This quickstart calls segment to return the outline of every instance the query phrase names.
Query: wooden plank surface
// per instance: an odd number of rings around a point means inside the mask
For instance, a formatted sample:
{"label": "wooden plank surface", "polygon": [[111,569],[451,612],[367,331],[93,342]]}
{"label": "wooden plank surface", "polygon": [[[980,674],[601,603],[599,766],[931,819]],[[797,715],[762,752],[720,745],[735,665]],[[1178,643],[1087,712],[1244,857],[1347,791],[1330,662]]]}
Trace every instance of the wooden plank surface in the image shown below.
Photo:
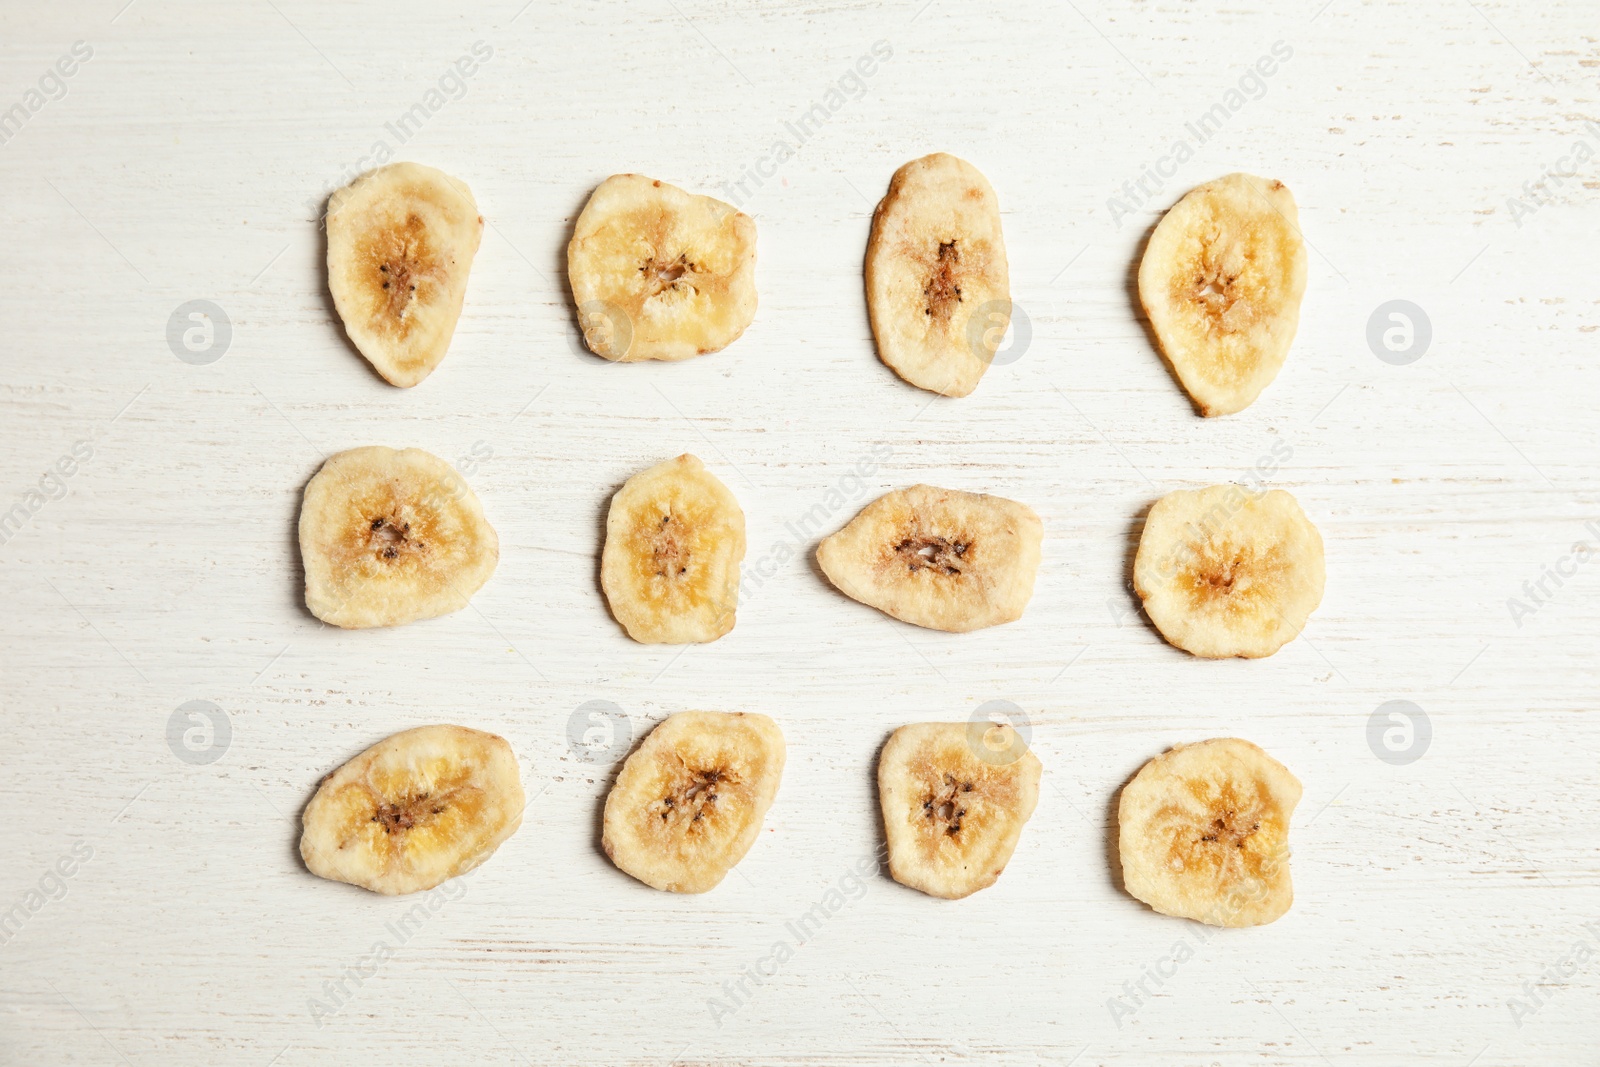
{"label": "wooden plank surface", "polygon": [[[23,906],[0,946],[0,1062],[17,1063],[885,1064],[890,1063],[1504,1065],[1593,1063],[1600,950],[1596,601],[1600,515],[1595,456],[1600,44],[1592,4],[1031,2],[445,4],[76,0],[0,11],[0,113],[20,102],[27,118],[0,146],[0,337],[0,509],[27,502],[27,525],[0,548],[0,717],[6,749],[0,909]],[[1143,234],[1187,187],[1237,169],[1285,180],[1313,248],[1302,329],[1279,380],[1244,414],[1199,420],[1150,345],[1130,284]],[[313,879],[295,855],[298,813],[321,775],[389,732],[440,720],[494,730],[513,742],[533,801],[520,833],[372,963],[390,925],[413,905]],[[299,491],[328,452],[372,442],[479,459],[470,477],[502,539],[501,566],[467,612],[390,632],[334,632],[301,607],[294,529]],[[759,223],[760,313],[728,351],[677,365],[609,366],[579,349],[563,275],[571,221],[598,180],[628,169],[740,201]],[[936,149],[972,159],[1000,193],[1015,297],[1032,325],[1027,349],[958,402],[906,387],[874,358],[860,271],[871,208],[900,162]],[[1236,733],[1262,743],[1306,783],[1293,834],[1296,907],[1267,929],[1215,931],[1156,915],[1119,891],[1109,830],[1116,789],[1170,743]],[[1327,540],[1328,595],[1302,639],[1262,662],[1201,663],[1167,646],[1135,610],[1125,581],[1144,508],[1167,490],[1244,478],[1274,448],[1291,453],[1267,483],[1294,491]],[[718,891],[692,899],[655,893],[619,874],[597,849],[598,810],[625,742],[574,746],[568,723],[591,700],[615,703],[634,737],[681,708],[760,709],[784,725],[790,764],[760,842]],[[469,181],[490,223],[451,355],[414,391],[385,386],[344,341],[325,287],[319,205],[379,143]],[[1035,599],[1022,622],[960,637],[904,627],[833,592],[788,527],[821,503],[831,531],[875,494],[916,481],[1011,495],[1040,511],[1047,537]],[[1038,810],[1000,883],[958,904],[848,874],[879,846],[872,761],[887,731],[907,721],[965,718],[991,699],[1023,708],[1047,774]],[[686,449],[701,456],[743,503],[752,560],[784,559],[744,600],[732,635],[685,651],[632,644],[608,615],[595,579],[604,507],[630,473]],[[188,300],[214,301],[232,324],[227,351],[204,366],[174,357],[167,322]],[[1424,309],[1433,339],[1415,363],[1391,365],[1368,345],[1369,318],[1397,298]],[[1389,700],[1413,701],[1432,727],[1421,758],[1394,764],[1369,746],[1369,720]],[[178,758],[168,722],[190,700],[215,704],[230,732],[212,763]],[[761,187],[733,185],[843,80],[838,106]],[[847,902],[778,966],[772,946],[833,887]],[[1125,191],[1179,143],[1193,154],[1136,204]],[[428,117],[402,144],[387,126],[421,102]],[[1201,143],[1187,126],[1221,103],[1227,122]],[[469,79],[448,76],[478,42],[493,53]],[[890,54],[869,78],[847,78],[878,41]],[[847,475],[874,452],[888,455],[858,487]]]}

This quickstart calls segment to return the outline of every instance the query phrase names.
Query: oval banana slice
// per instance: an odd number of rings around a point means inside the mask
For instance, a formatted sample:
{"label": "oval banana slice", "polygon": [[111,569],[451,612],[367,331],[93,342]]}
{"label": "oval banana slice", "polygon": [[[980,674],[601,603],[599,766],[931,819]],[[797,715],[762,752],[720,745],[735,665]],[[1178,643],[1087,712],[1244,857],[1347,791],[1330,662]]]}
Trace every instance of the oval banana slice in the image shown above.
{"label": "oval banana slice", "polygon": [[1205,417],[1235,413],[1250,405],[1279,372],[1296,332],[1307,275],[1307,258],[1292,194],[1282,182],[1236,173],[1195,188],[1171,208],[1153,230],[1139,269],[1139,296],[1162,349],[1182,385]]}
{"label": "oval banana slice", "polygon": [[702,893],[714,888],[745,855],[757,837],[778,788],[787,752],[782,734],[772,719],[760,714],[691,711],[674,714],[658,725],[626,760],[608,797],[604,808],[602,847],[618,868],[655,889],[681,893]]}
{"label": "oval banana slice", "polygon": [[390,384],[413,387],[431,374],[446,354],[461,312],[470,271],[481,240],[483,220],[468,186],[438,170],[413,163],[394,163],[369,172],[330,197],[327,214],[329,288],[347,333],[360,352]]}
{"label": "oval banana slice", "polygon": [[618,174],[598,185],[580,214],[568,250],[569,278],[586,342],[595,354],[614,361],[679,360],[720,350],[737,339],[752,321],[758,304],[754,276],[756,231],[753,219],[713,197],[692,195],[671,185],[636,174]]}
{"label": "oval banana slice", "polygon": [[1009,724],[974,723],[926,723],[903,726],[893,733],[881,752],[878,770],[879,797],[885,826],[890,873],[899,883],[937,897],[959,899],[994,884],[1012,856],[1023,828],[1036,807],[1042,765]]}
{"label": "oval banana slice", "polygon": [[459,611],[494,572],[498,559],[498,539],[473,491],[453,467],[424,450],[370,446],[345,451],[330,457],[306,486],[299,520],[299,539],[306,580],[306,606],[320,620],[345,629],[391,626]]}
{"label": "oval banana slice", "polygon": [[904,164],[894,175],[874,214],[865,263],[866,296],[872,328],[881,360],[911,385],[955,398],[970,394],[992,362],[1010,322],[1011,308],[1008,268],[997,198],[986,177],[968,162],[944,153],[935,153]]}
{"label": "oval banana slice", "polygon": [[746,550],[744,515],[732,493],[692,454],[684,454],[632,476],[614,496],[609,509],[601,567],[602,586],[613,614],[636,642],[677,644],[710,642],[728,633],[734,628],[739,591],[739,567]]}
{"label": "oval banana slice", "polygon": [[1171,492],[1155,504],[1147,517],[1135,559],[1134,586],[1151,620],[1171,644],[1202,658],[1268,657],[1299,634],[1323,597],[1325,578],[1323,539],[1290,493],[1278,489],[1257,496],[1236,485],[1218,485],[1199,490]]}
{"label": "oval banana slice", "polygon": [[1041,556],[1042,523],[1031,507],[999,497],[917,485],[887,494],[865,507],[850,523],[818,544],[817,559],[828,579],[845,595],[908,623],[951,632],[965,632],[1020,619],[1031,596]]}
{"label": "oval banana slice", "polygon": [[1302,785],[1288,769],[1254,744],[1233,737],[1179,746],[1149,761],[1121,791],[1119,806],[1119,850],[1126,891],[1160,913],[1224,927],[1264,926],[1285,914],[1293,904],[1288,838],[1291,815],[1302,794]]}
{"label": "oval banana slice", "polygon": [[519,828],[525,801],[516,759],[508,742],[497,735],[453,725],[435,725],[406,730],[377,743],[326,777],[304,812],[300,852],[309,872],[323,878],[348,883],[382,894],[397,895],[427,890],[482,864]]}

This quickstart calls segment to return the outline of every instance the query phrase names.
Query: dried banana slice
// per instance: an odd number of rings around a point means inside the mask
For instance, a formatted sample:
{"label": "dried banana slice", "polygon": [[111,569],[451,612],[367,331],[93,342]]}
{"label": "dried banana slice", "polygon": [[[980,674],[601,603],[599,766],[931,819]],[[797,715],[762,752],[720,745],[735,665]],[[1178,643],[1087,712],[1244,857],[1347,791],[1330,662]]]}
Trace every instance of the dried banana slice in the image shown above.
{"label": "dried banana slice", "polygon": [[569,278],[587,345],[598,355],[614,361],[679,360],[720,350],[737,339],[752,321],[758,304],[754,276],[756,233],[754,221],[728,204],[710,197],[692,195],[671,185],[636,174],[618,174],[599,185],[580,214],[568,250]]}
{"label": "dried banana slice", "polygon": [[1291,815],[1302,794],[1302,785],[1287,768],[1252,743],[1233,737],[1177,746],[1147,763],[1122,790],[1119,803],[1119,848],[1126,891],[1160,913],[1224,927],[1264,926],[1285,914],[1293,903],[1288,838]]}
{"label": "dried banana slice", "polygon": [[369,446],[332,455],[306,486],[299,522],[299,542],[305,571],[307,608],[319,619],[344,629],[391,626],[459,611],[494,572],[498,559],[498,539],[473,491],[450,464],[422,450]]}
{"label": "dried banana slice", "polygon": [[909,383],[945,396],[970,395],[992,362],[1011,318],[1008,268],[997,198],[987,179],[970,163],[945,153],[935,153],[907,163],[894,174],[887,193],[875,210],[865,265],[867,301],[873,331],[881,360]]}
{"label": "dried banana slice", "polygon": [[1041,556],[1042,523],[1031,507],[999,497],[917,485],[887,494],[867,506],[850,523],[820,543],[816,556],[826,576],[844,594],[906,622],[938,630],[965,632],[1020,619],[1030,598]]}
{"label": "dried banana slice", "polygon": [[716,640],[734,628],[739,591],[739,567],[746,550],[744,515],[732,493],[692,454],[683,454],[631,477],[611,500],[601,564],[601,583],[613,614],[634,640],[643,643],[701,643]]}
{"label": "dried banana slice", "polygon": [[1268,657],[1299,634],[1322,599],[1325,581],[1323,539],[1290,493],[1278,489],[1256,496],[1237,485],[1218,485],[1199,490],[1173,492],[1154,504],[1146,520],[1135,559],[1134,587],[1152,621],[1170,644],[1203,658]]}
{"label": "dried banana slice", "polygon": [[964,723],[926,723],[903,726],[893,733],[880,755],[878,777],[880,802],[885,825],[890,872],[897,882],[937,897],[959,899],[994,884],[1012,856],[1023,828],[1035,809],[1042,766],[1011,725],[982,722]]}
{"label": "dried banana slice", "polygon": [[1307,259],[1294,198],[1283,182],[1234,173],[1194,189],[1169,210],[1152,233],[1139,270],[1139,296],[1163,351],[1185,389],[1204,416],[1231,414],[1247,408],[1279,372],[1296,332],[1307,273]]}
{"label": "dried banana slice", "polygon": [[778,788],[787,752],[782,734],[771,718],[755,713],[692,712],[673,714],[654,729],[625,763],[606,801],[603,819],[602,847],[619,869],[657,890],[700,894],[714,888],[751,848]]}
{"label": "dried banana slice", "polygon": [[323,878],[353,884],[381,894],[396,895],[428,890],[483,863],[519,828],[525,801],[516,760],[509,744],[497,735],[453,725],[435,725],[406,730],[376,744],[326,777],[304,812],[300,852],[309,872]]}
{"label": "dried banana slice", "polygon": [[414,386],[430,375],[446,355],[461,312],[470,271],[481,240],[483,220],[468,186],[443,172],[413,163],[394,163],[369,172],[331,196],[326,217],[329,284],[336,308],[352,342],[387,381],[402,388]]}

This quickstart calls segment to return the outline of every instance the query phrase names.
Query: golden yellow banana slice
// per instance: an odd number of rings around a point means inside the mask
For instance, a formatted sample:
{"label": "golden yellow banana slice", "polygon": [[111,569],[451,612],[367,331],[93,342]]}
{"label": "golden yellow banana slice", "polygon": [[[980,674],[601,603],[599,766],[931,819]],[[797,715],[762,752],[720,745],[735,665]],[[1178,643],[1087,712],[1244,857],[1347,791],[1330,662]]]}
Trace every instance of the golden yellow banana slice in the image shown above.
{"label": "golden yellow banana slice", "polygon": [[821,542],[816,555],[823,572],[842,593],[905,622],[938,630],[964,632],[1017,620],[1030,600],[1041,555],[1042,523],[1031,507],[999,497],[918,485],[886,494],[863,509],[850,523]]}
{"label": "golden yellow banana slice", "polygon": [[754,276],[756,229],[752,219],[720,200],[690,194],[671,185],[636,174],[618,174],[600,184],[580,214],[568,250],[569,278],[586,342],[596,354],[613,361],[678,360],[721,350],[739,337],[752,321],[758,304]]}
{"label": "golden yellow banana slice", "polygon": [[890,872],[897,882],[937,897],[961,898],[994,884],[1011,858],[1024,826],[1036,807],[1042,766],[1011,725],[974,722],[912,724],[895,730],[880,755],[878,773],[879,797],[885,826]]}
{"label": "golden yellow banana slice", "polygon": [[453,466],[423,450],[373,446],[349,450],[330,457],[305,488],[299,523],[299,541],[305,573],[307,608],[321,620],[346,629],[391,626],[459,611],[494,572],[498,559],[498,540],[476,496]]}
{"label": "golden yellow banana slice", "polygon": [[680,712],[660,723],[626,761],[605,803],[602,847],[619,869],[655,889],[683,893],[702,893],[714,888],[751,848],[777,791],[785,760],[785,742],[777,725],[767,716],[751,713]]}
{"label": "golden yellow banana slice", "polygon": [[733,630],[739,594],[739,568],[746,546],[744,515],[732,493],[694,455],[684,454],[635,475],[612,497],[601,564],[602,586],[614,616],[637,642],[678,644],[711,642]]}
{"label": "golden yellow banana slice", "polygon": [[1279,489],[1257,495],[1235,485],[1218,485],[1199,490],[1173,492],[1156,503],[1148,514],[1135,559],[1134,586],[1151,620],[1171,644],[1203,658],[1260,657],[1271,655],[1299,634],[1322,599],[1325,581],[1324,552],[1321,536],[1290,493]]}
{"label": "golden yellow banana slice", "polygon": [[1296,332],[1307,275],[1307,258],[1293,195],[1283,183],[1240,173],[1196,187],[1168,211],[1152,233],[1138,272],[1140,298],[1163,352],[1186,391],[1205,417],[1234,413],[1250,405],[1279,372]]}
{"label": "golden yellow banana slice", "polygon": [[470,270],[481,240],[483,220],[468,186],[438,170],[413,163],[394,163],[369,172],[330,197],[327,214],[329,288],[350,340],[387,381],[401,387],[415,386],[433,371],[446,355],[462,309]]}
{"label": "golden yellow banana slice", "polygon": [[525,802],[518,767],[510,745],[497,735],[452,725],[434,725],[402,731],[369,748],[325,778],[304,812],[300,852],[309,871],[319,877],[356,885],[381,894],[394,895],[425,891],[481,865],[519,828]]}
{"label": "golden yellow banana slice", "polygon": [[1119,803],[1119,848],[1126,891],[1159,912],[1226,928],[1268,924],[1286,913],[1293,903],[1288,838],[1291,815],[1303,792],[1300,782],[1280,763],[1248,740],[1225,738],[1178,746],[1148,762],[1122,790]]}
{"label": "golden yellow banana slice", "polygon": [[909,383],[945,396],[970,395],[992,362],[1012,316],[1008,268],[997,197],[987,179],[968,162],[944,153],[935,153],[904,164],[895,174],[874,215],[865,264],[867,304],[878,351],[883,362]]}

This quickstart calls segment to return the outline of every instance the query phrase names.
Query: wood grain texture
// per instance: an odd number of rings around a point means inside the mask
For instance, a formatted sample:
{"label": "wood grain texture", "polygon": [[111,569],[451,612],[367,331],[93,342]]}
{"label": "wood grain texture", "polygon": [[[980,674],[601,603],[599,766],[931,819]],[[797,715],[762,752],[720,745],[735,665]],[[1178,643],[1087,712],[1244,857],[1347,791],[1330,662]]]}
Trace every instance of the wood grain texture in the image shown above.
{"label": "wood grain texture", "polygon": [[[1600,45],[1586,0],[1377,3],[928,2],[487,4],[75,0],[0,11],[0,113],[81,39],[94,53],[0,150],[2,508],[10,508],[81,440],[93,454],[0,550],[0,716],[6,744],[0,909],[38,902],[0,947],[0,1063],[893,1064],[1575,1064],[1592,1062],[1600,960],[1600,727],[1594,716],[1600,563],[1584,561],[1520,620],[1506,603],[1600,530],[1595,476],[1600,158],[1571,159],[1576,141],[1600,150]],[[760,226],[757,321],[730,350],[677,365],[608,365],[580,351],[563,279],[564,241],[592,186],[626,169],[720,196],[881,40],[893,54],[743,205]],[[520,834],[416,926],[325,1020],[311,1009],[414,906],[311,878],[296,857],[297,816],[320,776],[383,735],[438,720],[495,730],[515,745],[533,801]],[[1239,169],[1286,180],[1313,248],[1302,329],[1280,378],[1242,415],[1199,420],[1152,348],[1130,287],[1143,235],[1188,186]],[[326,453],[369,442],[422,447],[450,460],[491,449],[469,476],[501,538],[503,562],[470,611],[388,632],[335,633],[304,612],[293,532],[299,493]],[[873,355],[860,278],[870,210],[899,163],[936,149],[974,161],[1000,193],[1015,296],[1032,323],[1031,345],[961,401],[935,399],[898,381]],[[999,884],[958,904],[924,898],[877,874],[723,1018],[709,1007],[880,843],[871,777],[877,746],[902,722],[965,718],[990,699],[1020,706],[1046,769],[1040,806]],[[1237,733],[1285,761],[1307,787],[1293,832],[1296,907],[1270,928],[1214,932],[1156,915],[1119,891],[1108,830],[1117,787],[1170,743]],[[1302,639],[1261,662],[1200,663],[1163,644],[1131,604],[1126,576],[1143,509],[1167,490],[1244,477],[1276,444],[1293,452],[1268,483],[1294,492],[1327,540],[1328,595]],[[598,852],[598,815],[620,748],[591,763],[569,742],[568,719],[595,699],[623,709],[634,737],[680,708],[759,709],[784,725],[790,764],[761,841],[715,894],[672,898],[628,880]],[[490,222],[451,355],[412,391],[385,386],[344,340],[325,289],[318,204],[379,140],[469,182]],[[959,637],[911,629],[841,597],[817,573],[810,547],[873,495],[917,480],[1023,499],[1045,520],[1044,568],[1023,621]],[[700,455],[742,500],[753,561],[795,550],[745,599],[731,636],[683,651],[631,644],[597,592],[599,533],[608,496],[633,472],[686,449]],[[1278,43],[1293,55],[1118,226],[1106,207]],[[175,359],[165,336],[173,310],[195,298],[220,304],[234,330],[226,355],[204,367]],[[1368,349],[1368,316],[1392,298],[1424,307],[1434,335],[1423,359],[1394,367]],[[1422,759],[1392,766],[1368,748],[1368,718],[1396,698],[1425,709],[1434,735]],[[184,763],[168,745],[168,718],[191,699],[223,709],[232,739],[214,763]],[[402,145],[387,130],[481,40],[494,55]],[[1170,970],[1130,1014],[1108,1006],[1149,969]],[[873,449],[893,450],[861,486],[843,480]],[[58,882],[51,870],[78,842],[93,855]],[[855,499],[830,510],[823,494],[843,482]]]}

